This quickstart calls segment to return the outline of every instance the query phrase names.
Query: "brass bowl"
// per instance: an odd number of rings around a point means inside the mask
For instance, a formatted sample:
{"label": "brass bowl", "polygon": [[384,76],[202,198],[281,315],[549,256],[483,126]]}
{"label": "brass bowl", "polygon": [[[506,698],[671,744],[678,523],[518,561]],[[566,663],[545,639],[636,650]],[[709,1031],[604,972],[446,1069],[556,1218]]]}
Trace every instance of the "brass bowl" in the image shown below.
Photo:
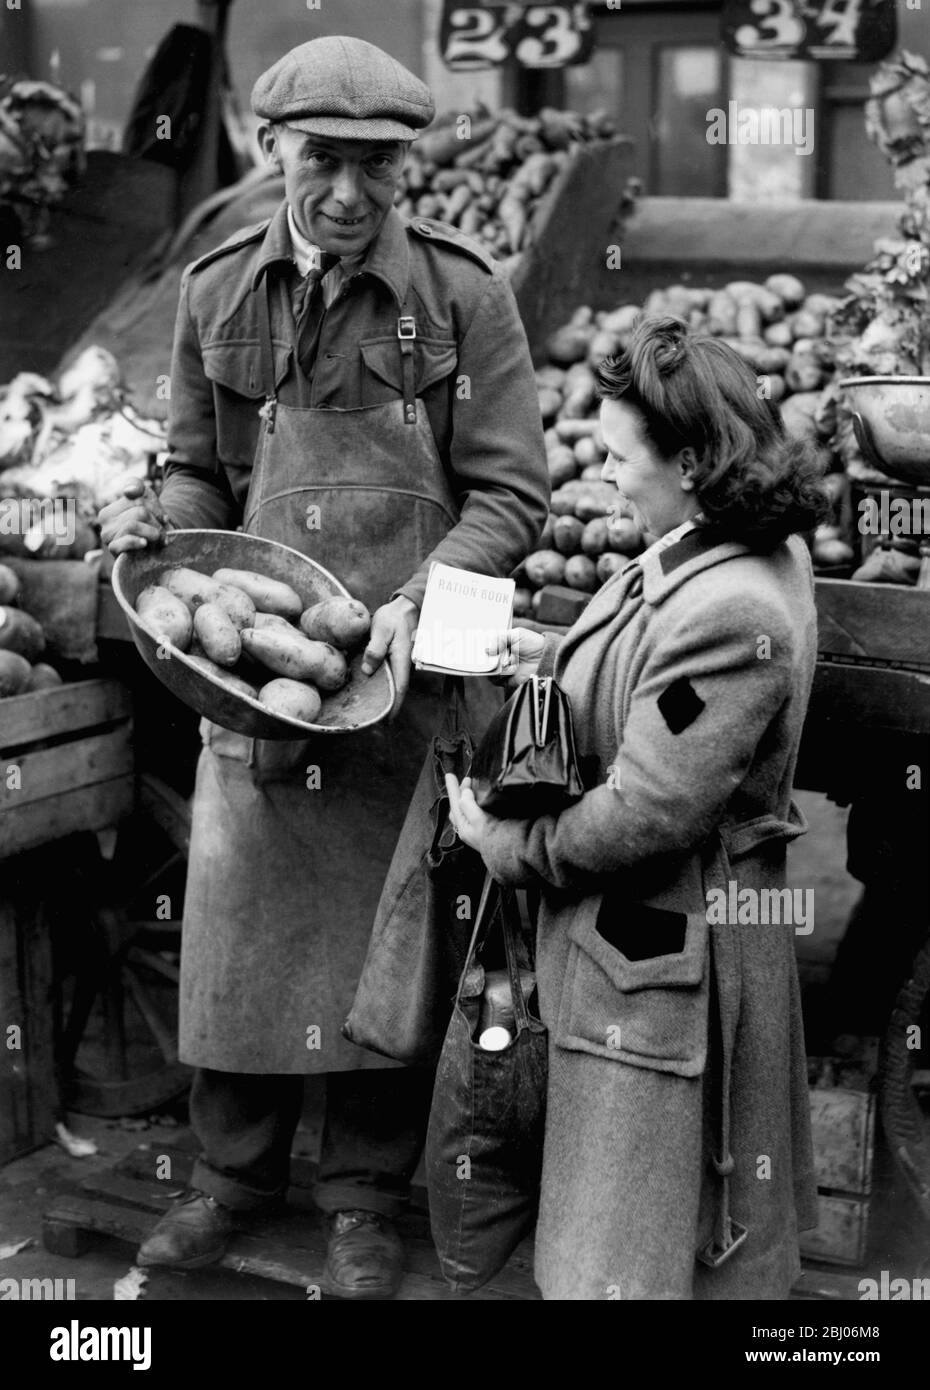
{"label": "brass bowl", "polygon": [[164,547],[126,552],[119,556],[112,571],[112,589],[126,616],[135,645],[149,669],[182,702],[220,726],[252,737],[273,740],[295,740],[315,734],[345,734],[369,727],[386,718],[392,706],[396,687],[386,662],[370,678],[360,674],[361,651],[350,661],[350,679],[344,688],[325,696],[317,723],[308,723],[274,713],[257,700],[235,691],[202,670],[184,653],[172,649],[168,659],[157,655],[165,645],[142,624],[134,607],[139,594],[171,565],[182,565],[209,575],[222,566],[250,570],[291,585],[306,607],[333,595],[351,596],[343,584],[323,567],[288,546],[238,532],[199,529],[168,532]]}
{"label": "brass bowl", "polygon": [[845,392],[852,411],[857,440],[867,461],[875,468],[893,478],[924,486],[930,485],[930,376],[864,376],[843,378],[837,383]]}

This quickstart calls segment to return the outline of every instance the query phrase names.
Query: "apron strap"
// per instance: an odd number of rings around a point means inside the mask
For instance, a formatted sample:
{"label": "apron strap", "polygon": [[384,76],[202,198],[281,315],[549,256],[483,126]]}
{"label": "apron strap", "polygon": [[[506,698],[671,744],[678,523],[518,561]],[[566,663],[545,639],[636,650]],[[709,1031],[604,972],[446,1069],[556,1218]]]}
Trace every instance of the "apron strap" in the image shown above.
{"label": "apron strap", "polygon": [[414,346],[417,334],[414,316],[407,314],[401,314],[397,321],[397,333],[401,357],[403,396],[403,409],[404,423],[408,425],[416,425],[417,417],[414,378]]}
{"label": "apron strap", "polygon": [[269,431],[273,431],[275,413],[277,402],[274,365],[274,355],[271,328],[270,297],[270,278],[266,269],[263,279],[263,284],[258,296],[261,377],[266,400],[261,413],[267,424]]}

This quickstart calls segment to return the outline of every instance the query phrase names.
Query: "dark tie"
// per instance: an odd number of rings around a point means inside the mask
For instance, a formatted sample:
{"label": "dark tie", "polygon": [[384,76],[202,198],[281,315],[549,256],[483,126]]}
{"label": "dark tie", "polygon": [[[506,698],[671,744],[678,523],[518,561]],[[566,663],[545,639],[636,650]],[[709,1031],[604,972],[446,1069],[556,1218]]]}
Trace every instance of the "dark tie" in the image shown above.
{"label": "dark tie", "polygon": [[321,322],[324,310],[323,297],[319,287],[323,276],[341,259],[336,255],[320,252],[318,265],[311,267],[298,283],[293,300],[293,309],[297,335],[297,359],[303,374],[309,378],[315,360]]}

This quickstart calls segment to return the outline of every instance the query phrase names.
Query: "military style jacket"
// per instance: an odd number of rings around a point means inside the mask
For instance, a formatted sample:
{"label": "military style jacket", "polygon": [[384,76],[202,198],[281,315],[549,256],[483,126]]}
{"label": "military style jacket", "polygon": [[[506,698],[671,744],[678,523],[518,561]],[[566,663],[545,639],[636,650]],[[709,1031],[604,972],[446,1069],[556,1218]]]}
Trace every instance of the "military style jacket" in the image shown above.
{"label": "military style jacket", "polygon": [[[277,391],[284,404],[342,411],[383,404],[403,396],[397,319],[412,314],[416,325],[415,386],[426,410],[442,463],[462,511],[458,522],[429,558],[499,576],[510,572],[534,546],[547,515],[549,487],[537,393],[526,337],[506,274],[478,243],[440,222],[420,218],[407,223],[392,209],[360,268],[348,276],[314,330],[312,361],[304,353],[306,315],[321,309],[302,303],[284,203],[270,221],[245,229],[186,269],[182,282],[171,371],[168,462],[161,504],[177,526],[235,527],[240,524],[260,428],[259,412],[265,397],[259,353],[259,294],[268,275]],[[429,564],[424,562],[400,591],[420,604]],[[302,365],[296,361],[295,342],[301,342]]]}

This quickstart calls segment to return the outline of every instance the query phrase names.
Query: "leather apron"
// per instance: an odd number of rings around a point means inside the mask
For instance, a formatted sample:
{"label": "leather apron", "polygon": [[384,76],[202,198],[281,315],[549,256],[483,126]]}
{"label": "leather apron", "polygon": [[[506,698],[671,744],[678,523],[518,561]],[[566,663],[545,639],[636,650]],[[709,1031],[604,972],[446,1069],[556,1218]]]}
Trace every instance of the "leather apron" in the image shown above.
{"label": "leather apron", "polygon": [[[284,743],[254,740],[203,721],[204,750],[198,763],[182,944],[179,1055],[184,1063],[222,1071],[253,1073],[315,1073],[397,1065],[347,1041],[340,1032],[352,1002],[387,871],[429,743],[441,720],[440,677],[416,672],[398,719],[357,733]],[[403,585],[456,522],[458,511],[423,405],[414,390],[415,321],[404,312],[398,320],[398,348],[402,363],[403,397],[382,405],[345,410],[286,405],[276,396],[267,276],[259,290],[265,406],[245,512],[245,531],[292,546],[329,569],[373,611]],[[494,709],[498,692],[483,681],[469,683],[473,711]],[[298,391],[305,389],[294,355]]]}

